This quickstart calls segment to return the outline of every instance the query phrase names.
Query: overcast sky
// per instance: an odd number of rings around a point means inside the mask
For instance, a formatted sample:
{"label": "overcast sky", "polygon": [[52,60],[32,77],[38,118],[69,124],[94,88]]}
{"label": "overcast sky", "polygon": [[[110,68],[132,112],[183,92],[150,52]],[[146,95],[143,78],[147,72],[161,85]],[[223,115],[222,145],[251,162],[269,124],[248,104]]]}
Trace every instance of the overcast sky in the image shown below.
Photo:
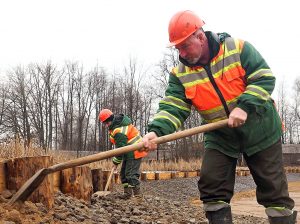
{"label": "overcast sky", "polygon": [[300,38],[300,15],[296,0],[288,0],[284,1],[278,0],[253,0],[249,1],[235,0],[156,0],[149,1],[137,0],[0,0],[0,71],[2,75],[6,70],[18,65],[26,65],[31,62],[44,62],[50,59],[53,63],[62,64],[65,60],[78,61],[86,67],[98,65],[113,70],[125,65],[129,56],[137,58],[138,62],[148,66],[156,63],[160,60],[168,42],[167,28],[170,17],[179,10],[193,10],[206,22],[204,29],[216,32],[226,32],[237,38],[249,41],[259,50],[270,66],[279,81],[285,79],[289,86],[300,74],[298,67],[300,60],[300,47],[298,38]]}

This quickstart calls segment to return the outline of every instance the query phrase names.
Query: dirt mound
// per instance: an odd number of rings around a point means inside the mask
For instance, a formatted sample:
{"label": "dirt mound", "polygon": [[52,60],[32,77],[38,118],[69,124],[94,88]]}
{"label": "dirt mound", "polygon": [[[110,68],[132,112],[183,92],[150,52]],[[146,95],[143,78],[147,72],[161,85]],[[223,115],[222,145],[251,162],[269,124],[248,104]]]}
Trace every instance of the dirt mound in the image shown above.
{"label": "dirt mound", "polygon": [[[128,200],[120,199],[121,190],[121,186],[117,186],[112,194],[104,197],[93,197],[91,204],[85,202],[60,193],[56,193],[55,200],[53,209],[49,210],[41,203],[36,203],[26,202],[22,204],[18,204],[12,207],[7,206],[4,202],[0,203],[0,224],[5,223],[24,223],[28,224],[41,223],[112,223],[166,224],[175,223],[186,224],[192,223],[199,224],[206,224],[208,223],[205,217],[198,195],[197,182],[198,178],[188,178],[184,179],[175,179],[163,181],[156,181],[142,182],[142,189],[144,193],[144,200],[139,200],[135,198]],[[237,189],[232,204],[234,224],[264,224],[268,223],[263,208],[258,206],[255,200],[255,192],[253,188],[252,178],[237,178]],[[291,194],[300,190],[300,182],[290,183]],[[257,215],[250,212],[261,209],[262,213]],[[244,200],[248,200],[243,206],[235,204]],[[291,176],[293,180],[300,179],[300,176]],[[300,197],[296,199],[296,205],[299,205]]]}
{"label": "dirt mound", "polygon": [[[53,209],[47,210],[43,204],[35,204],[27,201],[23,204],[18,204],[12,207],[6,206],[4,203],[0,204],[0,223],[52,223],[114,223],[151,224],[155,223],[159,224],[180,223],[194,223],[203,224],[207,222],[203,212],[197,205],[193,205],[173,200],[172,201],[158,197],[154,197],[147,195],[142,200],[134,198],[127,200],[120,199],[120,193],[113,193],[104,197],[93,197],[91,205],[84,202],[62,194],[57,194],[55,200],[55,205]],[[235,223],[265,223],[256,218],[247,216],[235,216]]]}

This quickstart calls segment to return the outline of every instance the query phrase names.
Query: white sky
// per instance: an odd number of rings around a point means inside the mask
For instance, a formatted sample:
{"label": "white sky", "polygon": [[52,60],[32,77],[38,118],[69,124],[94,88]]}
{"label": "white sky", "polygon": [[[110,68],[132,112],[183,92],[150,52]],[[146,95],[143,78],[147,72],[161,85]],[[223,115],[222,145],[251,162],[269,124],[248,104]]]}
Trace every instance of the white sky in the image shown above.
{"label": "white sky", "polygon": [[4,74],[6,70],[17,65],[26,65],[31,62],[44,62],[50,60],[56,64],[62,64],[65,60],[78,61],[86,67],[91,67],[97,64],[111,70],[117,69],[127,64],[129,56],[137,58],[138,62],[148,66],[156,63],[160,60],[168,42],[167,28],[170,17],[178,11],[187,9],[195,11],[206,23],[204,29],[216,32],[227,32],[234,37],[249,41],[259,50],[270,66],[279,81],[284,80],[291,86],[296,77],[300,76],[299,70],[296,66],[300,63],[300,47],[298,39],[300,35],[300,17],[299,8],[296,4],[298,0],[247,0],[154,0],[150,1],[136,0],[0,0],[0,74]]}

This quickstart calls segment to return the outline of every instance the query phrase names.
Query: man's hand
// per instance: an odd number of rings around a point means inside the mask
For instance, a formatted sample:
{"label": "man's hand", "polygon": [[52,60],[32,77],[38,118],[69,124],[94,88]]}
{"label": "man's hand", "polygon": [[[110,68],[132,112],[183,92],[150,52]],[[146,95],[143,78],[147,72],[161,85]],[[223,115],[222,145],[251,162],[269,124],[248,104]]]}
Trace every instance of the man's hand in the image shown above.
{"label": "man's hand", "polygon": [[119,160],[117,157],[113,157],[112,159],[112,163],[117,167],[122,161],[123,160]]}
{"label": "man's hand", "polygon": [[240,127],[241,126],[246,122],[247,118],[247,113],[243,110],[241,108],[235,107],[231,112],[229,116],[228,125],[228,126],[232,128],[236,127]]}
{"label": "man's hand", "polygon": [[155,144],[153,140],[157,138],[157,136],[155,132],[150,132],[148,133],[144,136],[142,140],[144,144],[144,150],[147,151],[153,151],[157,149],[157,144]]}

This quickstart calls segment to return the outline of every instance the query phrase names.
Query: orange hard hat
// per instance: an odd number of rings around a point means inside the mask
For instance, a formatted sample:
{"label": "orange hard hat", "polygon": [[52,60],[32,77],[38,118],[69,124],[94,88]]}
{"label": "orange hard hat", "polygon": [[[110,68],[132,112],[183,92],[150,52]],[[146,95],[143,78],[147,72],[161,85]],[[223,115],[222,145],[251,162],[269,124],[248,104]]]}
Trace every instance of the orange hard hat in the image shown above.
{"label": "orange hard hat", "polygon": [[204,21],[199,18],[196,14],[191,11],[187,10],[183,11],[180,11],[175,14],[171,19],[169,23],[168,32],[169,30],[169,37],[170,45],[168,46],[174,46],[179,44],[189,37],[191,35],[205,24]]}
{"label": "orange hard hat", "polygon": [[112,115],[113,115],[112,111],[108,109],[104,109],[100,111],[99,115],[99,119],[101,122],[105,122],[105,120],[106,120]]}

